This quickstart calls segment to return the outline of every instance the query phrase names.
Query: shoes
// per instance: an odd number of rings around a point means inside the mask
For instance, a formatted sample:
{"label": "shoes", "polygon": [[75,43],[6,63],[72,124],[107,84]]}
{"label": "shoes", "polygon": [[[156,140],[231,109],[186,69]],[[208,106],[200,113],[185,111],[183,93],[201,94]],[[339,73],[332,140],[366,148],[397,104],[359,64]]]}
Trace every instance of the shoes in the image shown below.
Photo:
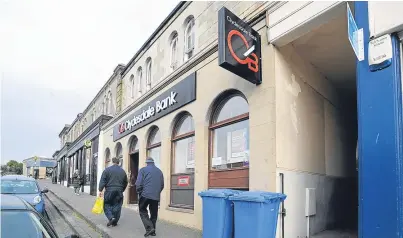
{"label": "shoes", "polygon": [[107,227],[109,227],[114,224],[116,223],[116,220],[117,219],[113,218],[107,223]]}
{"label": "shoes", "polygon": [[155,229],[150,229],[152,230],[147,231],[144,236],[145,237],[147,237],[151,235],[151,236],[155,236]]}

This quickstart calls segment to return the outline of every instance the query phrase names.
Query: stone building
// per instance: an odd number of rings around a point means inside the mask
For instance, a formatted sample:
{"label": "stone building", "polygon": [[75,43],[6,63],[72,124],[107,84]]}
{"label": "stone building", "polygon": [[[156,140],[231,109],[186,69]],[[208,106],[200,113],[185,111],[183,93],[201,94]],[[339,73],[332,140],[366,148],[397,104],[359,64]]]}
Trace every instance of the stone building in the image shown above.
{"label": "stone building", "polygon": [[78,114],[71,124],[66,124],[60,132],[59,137],[61,143],[61,147],[54,155],[58,162],[57,179],[59,183],[65,186],[70,186],[72,175],[75,169],[79,170],[81,176],[85,177],[85,186],[82,188],[84,192],[96,195],[96,188],[98,161],[99,134],[102,126],[116,114],[120,112],[122,105],[122,93],[121,84],[118,79],[123,68],[123,65],[118,65],[109,79],[82,113]]}
{"label": "stone building", "polygon": [[[402,135],[401,40],[403,25],[396,17],[403,5],[381,4],[362,2],[242,2],[180,2],[126,65],[120,65],[95,99],[113,109],[110,117],[99,126],[97,158],[97,175],[94,181],[99,181],[101,173],[110,163],[112,157],[120,158],[121,165],[128,173],[130,184],[126,191],[124,205],[133,208],[138,200],[134,184],[139,168],[143,166],[146,156],[152,156],[165,175],[165,189],[162,194],[159,215],[163,219],[198,229],[202,229],[202,202],[197,193],[208,188],[229,188],[243,190],[260,190],[286,193],[287,198],[280,208],[277,237],[307,237],[331,230],[349,230],[364,237],[395,237],[402,228],[403,207],[402,186],[403,156],[401,148]],[[77,144],[66,156],[70,168],[77,168],[76,158],[86,158],[87,152],[80,147],[85,135],[68,141]],[[61,134],[69,136],[76,124],[87,116],[92,104]],[[369,44],[386,35],[390,36],[382,39],[384,49],[369,52]],[[393,17],[382,16],[381,9],[388,9]],[[380,199],[378,191],[386,196],[387,204]],[[387,221],[387,216],[392,216],[393,222]],[[356,23],[358,28],[350,28]]]}
{"label": "stone building", "polygon": [[23,175],[32,177],[40,179],[44,179],[50,177],[51,177],[52,174],[54,169],[55,168],[57,163],[54,159],[40,156],[35,156],[26,159],[22,161],[23,165]]}

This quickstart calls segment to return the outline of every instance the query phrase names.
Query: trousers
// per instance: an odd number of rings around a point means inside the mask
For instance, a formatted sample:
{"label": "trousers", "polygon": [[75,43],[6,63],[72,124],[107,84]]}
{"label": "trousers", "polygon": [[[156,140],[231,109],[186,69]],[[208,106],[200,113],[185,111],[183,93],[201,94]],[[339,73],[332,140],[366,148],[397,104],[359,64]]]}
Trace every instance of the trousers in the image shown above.
{"label": "trousers", "polygon": [[104,194],[104,213],[108,220],[110,220],[115,217],[116,223],[119,221],[121,213],[123,202],[123,192],[119,190],[107,190],[107,188]]}
{"label": "trousers", "polygon": [[[147,232],[153,229],[156,230],[156,223],[158,216],[158,201],[156,200],[149,199],[144,197],[140,197],[139,204],[139,211],[140,217]],[[151,216],[149,218],[149,211]]]}

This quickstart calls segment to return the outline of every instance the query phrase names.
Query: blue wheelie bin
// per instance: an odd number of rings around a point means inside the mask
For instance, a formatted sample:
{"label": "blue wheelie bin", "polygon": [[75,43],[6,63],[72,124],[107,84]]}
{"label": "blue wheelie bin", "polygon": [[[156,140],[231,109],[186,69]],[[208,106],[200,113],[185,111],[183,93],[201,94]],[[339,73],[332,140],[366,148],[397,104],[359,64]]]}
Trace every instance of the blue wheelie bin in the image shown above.
{"label": "blue wheelie bin", "polygon": [[199,196],[202,198],[203,208],[203,238],[233,238],[233,206],[232,202],[227,199],[235,194],[237,194],[241,191],[226,189],[210,189],[205,191],[199,192]]}
{"label": "blue wheelie bin", "polygon": [[276,234],[277,223],[280,203],[286,199],[286,195],[278,193],[273,193],[261,191],[248,191],[232,196],[229,198],[234,204],[234,238],[246,238],[250,237],[257,238],[275,238]]}

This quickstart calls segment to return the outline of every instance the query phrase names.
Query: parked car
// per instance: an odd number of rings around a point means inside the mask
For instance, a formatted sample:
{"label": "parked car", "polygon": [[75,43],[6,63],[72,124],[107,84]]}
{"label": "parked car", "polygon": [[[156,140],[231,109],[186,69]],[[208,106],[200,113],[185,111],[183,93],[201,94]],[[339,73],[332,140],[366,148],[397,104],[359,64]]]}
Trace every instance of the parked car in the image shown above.
{"label": "parked car", "polygon": [[[21,238],[41,237],[52,238],[60,238],[57,234],[54,228],[48,220],[38,213],[35,208],[23,199],[13,195],[1,194],[1,238],[12,238],[16,237]],[[65,238],[79,238],[79,236],[75,235],[70,235]]]}
{"label": "parked car", "polygon": [[45,211],[45,205],[43,197],[43,194],[48,192],[48,189],[44,188],[42,191],[35,179],[31,178],[21,175],[7,175],[0,178],[1,183],[1,194],[10,194],[15,195],[23,199],[33,206],[34,206],[37,211],[43,215]]}

